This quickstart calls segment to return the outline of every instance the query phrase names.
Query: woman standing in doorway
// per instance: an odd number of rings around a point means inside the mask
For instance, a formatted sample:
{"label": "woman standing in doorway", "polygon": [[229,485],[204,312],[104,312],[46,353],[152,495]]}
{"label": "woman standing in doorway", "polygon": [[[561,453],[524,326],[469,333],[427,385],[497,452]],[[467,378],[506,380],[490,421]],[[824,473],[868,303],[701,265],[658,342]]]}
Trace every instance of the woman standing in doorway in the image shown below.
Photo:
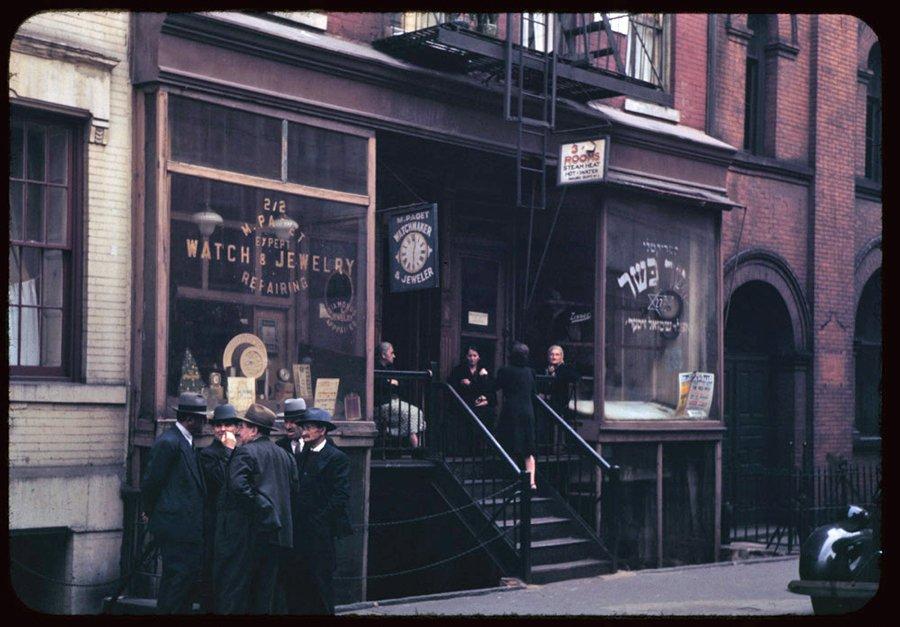
{"label": "woman standing in doorway", "polygon": [[534,374],[533,370],[529,367],[529,348],[524,344],[517,342],[512,347],[509,365],[500,368],[496,379],[497,387],[503,394],[503,401],[498,423],[498,435],[502,444],[520,462],[524,459],[525,469],[530,475],[531,489],[536,490],[535,473],[535,421],[533,407],[533,399],[536,392]]}

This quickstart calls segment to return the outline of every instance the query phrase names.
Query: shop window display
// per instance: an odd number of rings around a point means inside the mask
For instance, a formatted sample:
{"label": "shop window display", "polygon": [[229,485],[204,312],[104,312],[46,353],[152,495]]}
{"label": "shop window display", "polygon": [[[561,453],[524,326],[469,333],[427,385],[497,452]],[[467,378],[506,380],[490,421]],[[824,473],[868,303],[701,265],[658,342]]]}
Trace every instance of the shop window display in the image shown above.
{"label": "shop window display", "polygon": [[[215,174],[196,176],[176,171],[170,174],[169,291],[169,318],[166,395],[172,398],[199,382],[212,407],[227,400],[239,406],[261,401],[277,409],[278,402],[290,396],[306,396],[308,405],[322,403],[340,419],[345,415],[345,399],[355,416],[365,404],[367,205],[326,200],[329,190],[366,192],[367,139],[311,127],[288,146],[288,130],[302,125],[175,97],[170,108],[173,160],[274,179],[270,188],[263,183],[239,184],[214,178]],[[342,153],[353,162],[311,173],[303,183],[319,186],[315,197],[285,191],[283,173],[297,173],[311,159],[309,152],[323,157]],[[245,145],[247,152],[257,157],[240,156],[232,150],[250,130],[256,129],[257,137]],[[285,169],[281,168],[281,154],[288,155]],[[278,154],[277,170],[269,157]]]}
{"label": "shop window display", "polygon": [[714,215],[683,209],[669,211],[647,206],[632,207],[628,210],[613,205],[608,216],[606,251],[606,328],[605,418],[610,419],[693,419],[716,418],[719,410],[714,404],[717,360],[716,246]]}

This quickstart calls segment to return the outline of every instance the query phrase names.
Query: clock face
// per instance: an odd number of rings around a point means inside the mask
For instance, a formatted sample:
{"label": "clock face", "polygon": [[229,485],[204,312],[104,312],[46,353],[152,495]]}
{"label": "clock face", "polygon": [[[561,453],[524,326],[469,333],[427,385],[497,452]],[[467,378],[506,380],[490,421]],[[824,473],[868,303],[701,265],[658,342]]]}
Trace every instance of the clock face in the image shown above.
{"label": "clock face", "polygon": [[401,242],[397,255],[397,259],[403,268],[408,273],[415,273],[423,268],[428,257],[432,250],[424,236],[420,233],[415,231],[407,234]]}

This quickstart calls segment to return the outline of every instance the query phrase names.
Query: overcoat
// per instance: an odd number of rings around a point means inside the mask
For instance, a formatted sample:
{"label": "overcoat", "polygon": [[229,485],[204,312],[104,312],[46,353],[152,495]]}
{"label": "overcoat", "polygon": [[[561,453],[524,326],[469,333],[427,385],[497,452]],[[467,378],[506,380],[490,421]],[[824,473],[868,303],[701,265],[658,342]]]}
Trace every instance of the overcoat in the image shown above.
{"label": "overcoat", "polygon": [[513,453],[519,460],[535,453],[535,422],[533,406],[533,400],[535,393],[535,382],[533,370],[529,367],[508,365],[500,368],[497,374],[497,388],[503,392],[503,402],[498,421],[498,434],[500,441],[509,453]]}
{"label": "overcoat", "polygon": [[[294,519],[295,523],[294,546],[286,567],[291,571],[284,576],[294,581],[285,588],[289,612],[311,614],[334,614],[333,574],[336,567],[335,538],[351,535],[352,529],[348,514],[350,461],[348,456],[327,440],[325,446],[318,453],[307,448],[295,456],[300,474],[300,486]],[[290,441],[285,437],[277,443],[290,453]],[[291,596],[292,591],[301,594]]]}
{"label": "overcoat", "polygon": [[266,436],[262,436],[235,449],[227,465],[225,487],[219,498],[214,554],[214,576],[216,580],[216,611],[220,613],[265,613],[271,610],[280,550],[291,548],[293,543],[293,504],[297,497],[298,484],[297,469],[294,460]]}

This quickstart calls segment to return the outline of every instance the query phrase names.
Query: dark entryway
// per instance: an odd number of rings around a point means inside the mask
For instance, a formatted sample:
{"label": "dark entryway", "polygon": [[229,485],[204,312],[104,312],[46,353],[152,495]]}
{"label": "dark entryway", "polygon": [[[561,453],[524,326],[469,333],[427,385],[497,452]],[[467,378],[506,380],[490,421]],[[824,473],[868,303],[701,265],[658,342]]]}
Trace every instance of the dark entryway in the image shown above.
{"label": "dark entryway", "polygon": [[[766,282],[750,281],[734,291],[727,312],[725,336],[725,420],[727,432],[723,447],[723,541],[727,541],[728,529],[736,523],[749,524],[762,523],[778,500],[777,487],[762,478],[788,472],[794,466],[794,388],[792,322],[786,306],[777,290]],[[742,521],[734,521],[739,514]]]}

